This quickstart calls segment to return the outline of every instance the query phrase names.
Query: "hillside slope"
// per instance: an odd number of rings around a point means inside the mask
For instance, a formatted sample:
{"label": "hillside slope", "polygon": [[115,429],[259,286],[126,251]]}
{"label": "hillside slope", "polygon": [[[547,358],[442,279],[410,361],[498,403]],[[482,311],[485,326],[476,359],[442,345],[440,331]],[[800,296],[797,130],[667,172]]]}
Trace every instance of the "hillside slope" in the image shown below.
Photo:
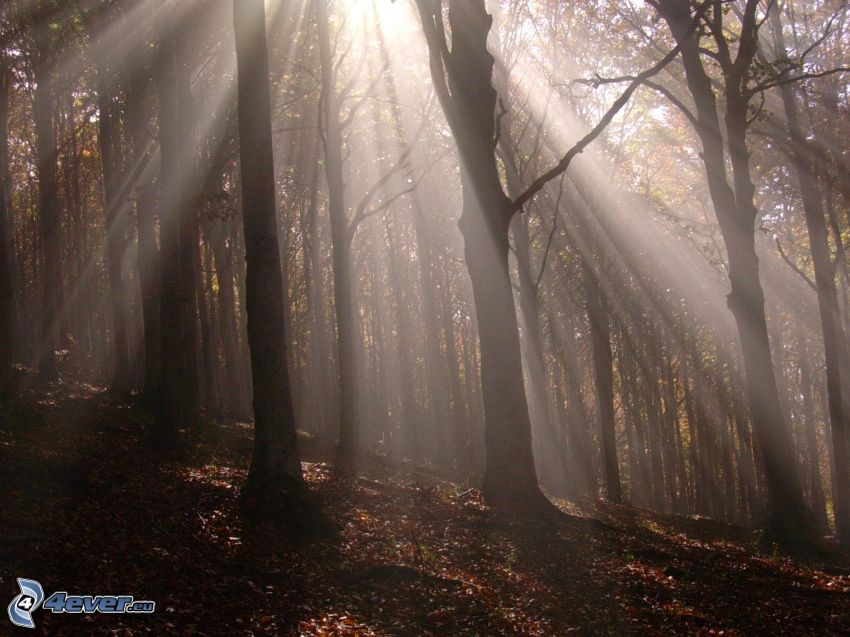
{"label": "hillside slope", "polygon": [[[251,427],[234,423],[206,430],[183,454],[164,454],[146,445],[147,414],[139,408],[113,404],[94,388],[77,386],[46,394],[24,394],[0,425],[0,599],[4,605],[17,593],[15,577],[38,579],[47,593],[61,589],[77,594],[127,594],[157,602],[154,615],[55,615],[42,610],[35,613],[37,635],[536,635],[601,634],[847,635],[850,628],[850,577],[839,567],[813,568],[753,552],[749,533],[715,523],[660,516],[627,507],[560,503],[567,513],[559,521],[505,520],[491,515],[475,490],[437,478],[426,470],[379,461],[357,478],[337,479],[319,453],[308,452],[305,473],[340,531],[336,538],[298,541],[270,526],[248,526],[240,516],[238,496],[249,458]],[[12,634],[12,626],[2,617],[0,634]]]}

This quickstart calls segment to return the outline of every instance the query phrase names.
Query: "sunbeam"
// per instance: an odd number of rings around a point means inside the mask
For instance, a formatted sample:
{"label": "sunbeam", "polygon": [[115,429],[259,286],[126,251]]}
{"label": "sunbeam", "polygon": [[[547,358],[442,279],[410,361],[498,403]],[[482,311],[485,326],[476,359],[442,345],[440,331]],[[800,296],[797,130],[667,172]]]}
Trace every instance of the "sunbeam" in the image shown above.
{"label": "sunbeam", "polygon": [[850,164],[848,158],[850,11],[840,0],[559,2],[555,0],[8,0],[0,4],[0,524],[0,559],[19,583],[7,612],[12,623],[53,634],[346,635],[411,634],[833,634],[847,624],[845,553],[850,543]]}

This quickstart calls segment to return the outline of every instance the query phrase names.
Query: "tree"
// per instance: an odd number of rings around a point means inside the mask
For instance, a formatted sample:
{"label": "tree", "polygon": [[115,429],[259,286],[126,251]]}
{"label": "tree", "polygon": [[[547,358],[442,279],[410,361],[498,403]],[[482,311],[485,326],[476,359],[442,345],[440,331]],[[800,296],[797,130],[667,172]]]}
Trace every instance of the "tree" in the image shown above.
{"label": "tree", "polygon": [[238,79],[237,84],[239,151],[241,169],[242,215],[245,239],[247,331],[253,381],[255,444],[244,494],[255,503],[261,502],[273,511],[278,509],[281,499],[286,504],[304,504],[306,492],[301,469],[287,360],[284,314],[284,295],[277,227],[277,216],[266,37],[264,0],[234,0],[234,27],[236,46]]}
{"label": "tree", "polygon": [[[124,174],[125,164],[121,139],[122,106],[119,98],[121,76],[116,61],[111,59],[107,51],[95,50],[98,120],[98,142],[100,150],[105,218],[106,269],[110,292],[115,367],[111,380],[112,389],[119,395],[127,393],[129,389],[130,357],[127,311],[127,283],[124,264],[128,221],[127,208],[127,188],[121,184],[128,184],[128,176]],[[87,28],[91,31],[90,40],[97,41],[97,30],[115,19],[117,6],[110,3],[102,3],[89,15],[85,16],[89,21]]]}
{"label": "tree", "polygon": [[35,85],[33,97],[33,110],[36,138],[39,203],[38,208],[38,223],[41,246],[40,320],[40,339],[38,356],[39,376],[44,381],[50,382],[59,379],[56,352],[59,345],[60,319],[62,308],[62,270],[57,165],[58,151],[56,143],[53,118],[54,104],[56,47],[51,26],[53,6],[48,0],[39,0],[34,6],[30,16],[34,50],[32,57],[32,68]]}
{"label": "tree", "polygon": [[491,81],[494,61],[486,46],[492,20],[482,0],[449,0],[449,20],[452,31],[452,45],[450,50],[445,37],[441,3],[417,0],[418,6],[429,48],[432,79],[459,151],[463,202],[460,226],[464,239],[464,255],[472,284],[479,334],[487,459],[483,488],[489,500],[514,505],[536,506],[545,501],[537,482],[532,452],[530,420],[524,385],[518,328],[509,269],[509,225],[513,214],[512,203],[503,189],[494,152],[497,143],[495,114],[497,95]]}
{"label": "tree", "polygon": [[546,502],[537,483],[531,444],[530,417],[525,393],[518,328],[509,267],[509,228],[514,215],[550,181],[565,172],[573,159],[598,137],[643,81],[657,73],[673,59],[677,51],[670,52],[651,68],[639,74],[615,101],[593,129],[571,147],[555,166],[541,175],[513,200],[505,194],[495,154],[499,139],[496,114],[497,93],[492,84],[494,60],[486,45],[492,22],[483,0],[448,0],[448,15],[452,33],[451,48],[446,37],[441,0],[416,0],[429,51],[431,78],[456,144],[460,161],[463,207],[459,225],[464,238],[465,260],[472,284],[479,334],[487,459],[483,487],[486,497],[495,502],[534,507]]}
{"label": "tree", "polygon": [[[326,0],[315,0],[318,42],[321,70],[323,143],[325,171],[328,188],[328,206],[331,229],[334,290],[334,305],[337,333],[337,357],[339,369],[339,433],[338,448],[342,464],[350,465],[359,447],[359,407],[357,397],[359,320],[352,284],[351,246],[355,229],[347,219],[343,170],[343,124],[341,120],[341,97],[336,88],[337,71],[334,67]],[[354,84],[350,84],[343,93],[349,92]]]}
{"label": "tree", "polygon": [[[835,267],[831,261],[827,228],[820,190],[817,181],[815,159],[812,144],[804,133],[798,112],[799,92],[794,83],[782,83],[779,87],[791,149],[791,160],[799,184],[812,259],[824,345],[829,417],[831,426],[836,489],[835,516],[837,534],[842,543],[850,546],[850,464],[848,460],[848,442],[847,433],[850,429],[850,404],[845,403],[850,381],[850,362],[845,334],[842,328],[835,277]],[[776,61],[788,61],[788,55],[785,45],[779,7],[770,10],[770,23],[774,42],[773,53]]]}
{"label": "tree", "polygon": [[[697,111],[691,118],[702,146],[702,157],[711,197],[726,249],[731,290],[728,296],[728,304],[737,326],[746,375],[746,389],[751,417],[763,461],[769,496],[768,534],[787,548],[800,548],[811,543],[816,534],[804,500],[790,433],[782,413],[770,347],[754,237],[758,212],[754,203],[754,187],[750,171],[747,133],[750,117],[749,105],[754,93],[750,83],[752,75],[751,67],[757,51],[759,25],[758,0],[748,0],[742,15],[737,53],[733,55],[723,21],[725,11],[721,3],[712,3],[711,16],[703,20],[718,49],[717,59],[723,71],[724,130],[721,129],[717,92],[703,63],[702,30],[692,30],[692,3],[678,0],[661,0],[653,3],[669,27],[680,51],[687,85]],[[726,173],[727,158],[732,168],[733,184],[729,183]]]}
{"label": "tree", "polygon": [[160,331],[160,252],[157,244],[156,221],[156,191],[150,168],[153,156],[153,145],[149,129],[153,110],[149,101],[151,84],[149,72],[150,66],[149,39],[145,36],[143,50],[138,52],[142,63],[130,77],[127,93],[127,127],[131,143],[132,165],[140,169],[139,178],[132,182],[135,215],[137,224],[138,250],[138,269],[143,327],[144,377],[141,394],[149,405],[156,407],[161,391],[161,373],[162,369]]}
{"label": "tree", "polygon": [[159,72],[156,77],[159,106],[160,163],[160,341],[162,367],[162,380],[158,405],[158,424],[156,436],[161,443],[175,443],[180,428],[193,425],[198,418],[198,394],[196,348],[196,319],[194,311],[194,262],[192,258],[195,238],[192,207],[192,155],[189,134],[188,73],[178,50],[178,30],[169,25],[159,39]]}
{"label": "tree", "polygon": [[594,363],[595,391],[598,416],[603,474],[606,500],[616,503],[622,502],[622,491],[616,445],[614,401],[614,378],[608,303],[605,292],[600,283],[603,265],[593,263],[591,257],[582,257],[583,272],[582,277],[585,291],[587,310],[590,326],[591,350]]}
{"label": "tree", "polygon": [[10,93],[12,86],[11,64],[4,48],[0,50],[0,402],[4,402],[11,392],[10,375],[14,352],[14,307],[15,303],[13,281],[13,247],[9,206],[10,196],[8,189],[10,184],[8,163],[9,159],[8,129]]}

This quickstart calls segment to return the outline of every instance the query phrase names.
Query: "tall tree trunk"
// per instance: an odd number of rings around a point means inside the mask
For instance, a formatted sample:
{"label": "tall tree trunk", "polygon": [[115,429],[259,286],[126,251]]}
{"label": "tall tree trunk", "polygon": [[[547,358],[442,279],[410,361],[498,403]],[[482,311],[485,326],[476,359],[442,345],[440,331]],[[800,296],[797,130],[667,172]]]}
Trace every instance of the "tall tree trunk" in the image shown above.
{"label": "tall tree trunk", "polygon": [[400,379],[402,424],[405,456],[418,461],[423,458],[422,441],[422,433],[419,429],[418,409],[416,399],[413,357],[414,353],[409,321],[405,315],[405,309],[410,307],[405,303],[402,280],[396,260],[397,249],[394,228],[390,227],[388,215],[385,219],[385,231],[387,243],[387,256],[389,272],[389,281],[394,299],[396,311],[395,317],[398,328],[398,358]]}
{"label": "tall tree trunk", "polygon": [[[538,464],[542,467],[546,465],[542,454],[553,445],[564,444],[552,440],[553,425],[549,408],[549,398],[540,315],[537,284],[532,273],[531,250],[531,241],[526,228],[526,220],[518,215],[512,222],[512,229],[517,267],[519,294],[519,307],[523,325],[522,353],[528,382],[527,397],[529,404],[529,413],[532,429],[533,447]],[[517,163],[517,151],[511,137],[511,119],[509,113],[503,117],[501,122],[504,132],[500,137],[508,194],[512,197],[520,196],[522,189],[521,179]],[[563,477],[556,474],[549,482],[561,482]],[[499,86],[502,95],[509,93],[506,86]],[[503,71],[498,74],[504,83],[507,74]]]}
{"label": "tall tree trunk", "polygon": [[[38,182],[38,227],[41,263],[40,274],[40,337],[38,341],[38,357],[39,377],[48,383],[59,378],[56,353],[59,343],[59,321],[62,278],[57,163],[58,153],[55,138],[53,121],[54,99],[52,62],[43,50],[34,70],[36,85],[33,98],[33,111],[35,128]],[[41,38],[40,46],[47,48],[51,45],[45,38]]]}
{"label": "tall tree trunk", "polygon": [[145,364],[142,394],[147,403],[155,407],[158,400],[161,384],[160,319],[160,282],[159,278],[160,256],[156,233],[156,190],[148,174],[147,166],[152,156],[152,144],[147,132],[150,116],[146,106],[147,80],[143,77],[136,76],[132,82],[128,97],[128,118],[132,148],[133,165],[137,167],[144,166],[141,179],[135,184],[135,214],[137,222],[138,250],[138,271],[141,294],[141,303],[143,330],[143,347]]}
{"label": "tall tree trunk", "polygon": [[796,326],[797,345],[799,360],[800,384],[800,391],[803,397],[803,425],[809,475],[809,487],[810,499],[815,519],[821,531],[826,531],[828,526],[826,511],[825,497],[821,478],[817,436],[817,422],[815,415],[814,398],[809,358],[799,320]]}
{"label": "tall tree trunk", "polygon": [[12,84],[12,78],[10,66],[5,50],[0,50],[0,406],[11,396],[11,367],[15,349],[14,308],[15,304],[13,280],[13,254],[14,250],[10,210],[10,192],[8,128],[10,96]]}
{"label": "tall tree trunk", "polygon": [[417,190],[412,195],[414,208],[413,228],[422,301],[422,318],[424,325],[425,368],[429,395],[429,419],[437,438],[437,462],[445,466],[452,463],[452,455],[449,450],[449,430],[464,426],[458,421],[452,428],[449,422],[449,389],[441,363],[441,336],[439,327],[433,275],[434,260],[431,241],[424,223],[423,208]]}
{"label": "tall tree trunk", "polygon": [[114,343],[114,367],[111,383],[112,390],[121,395],[129,390],[130,353],[129,348],[126,293],[123,260],[126,247],[126,201],[122,186],[122,171],[120,119],[120,108],[116,96],[115,75],[103,61],[98,69],[98,140],[101,156],[104,202],[106,217],[105,229],[106,235],[106,269],[110,295],[110,306],[112,314],[112,331]]}
{"label": "tall tree trunk", "polygon": [[324,263],[322,257],[322,238],[319,231],[318,204],[318,169],[316,166],[311,185],[311,201],[308,213],[310,220],[310,253],[309,257],[311,276],[309,283],[311,322],[311,358],[310,363],[312,371],[311,381],[315,413],[319,431],[327,438],[331,438],[338,433],[338,418],[332,418],[332,414],[337,413],[336,402],[335,374],[331,370],[334,366],[332,347],[333,337],[329,332],[325,306]]}
{"label": "tall tree trunk", "polygon": [[605,496],[610,502],[618,503],[622,501],[622,490],[617,455],[614,410],[614,391],[613,358],[611,347],[609,315],[607,301],[599,280],[599,275],[586,256],[581,259],[584,267],[583,277],[591,337],[591,345],[594,368],[597,415],[602,461]]}
{"label": "tall tree trunk", "polygon": [[446,364],[448,368],[451,406],[451,420],[453,435],[454,463],[461,474],[470,475],[474,473],[475,464],[473,456],[471,434],[471,409],[467,411],[469,393],[464,393],[461,381],[461,359],[457,345],[458,341],[455,329],[454,315],[448,269],[444,261],[443,268],[441,303],[443,330],[446,347]]}
{"label": "tall tree trunk", "polygon": [[[443,16],[432,4],[419,0],[418,4],[430,50],[432,79],[452,130],[460,158],[463,207],[459,226],[464,239],[465,260],[472,284],[481,353],[481,380],[485,427],[486,465],[483,488],[486,497],[496,503],[529,506],[544,505],[545,499],[538,486],[532,451],[530,418],[525,391],[517,320],[509,269],[509,230],[513,206],[503,190],[494,153],[496,140],[495,110],[497,95],[492,83],[494,59],[487,49],[487,41],[492,22],[483,0],[450,0],[448,13],[452,34],[451,52],[440,35],[443,30]],[[445,74],[448,63],[448,85]]]}
{"label": "tall tree trunk", "polygon": [[340,403],[339,408],[339,433],[338,450],[343,464],[350,464],[359,449],[359,406],[357,398],[357,382],[358,372],[356,340],[359,336],[359,327],[352,284],[351,239],[345,203],[345,188],[343,176],[342,131],[340,120],[340,105],[335,85],[335,75],[326,0],[316,0],[316,10],[321,68],[324,135],[325,167],[329,198],[328,204],[332,239],[332,253],[334,284],[334,306],[336,316]]}
{"label": "tall tree trunk", "polygon": [[590,495],[595,498],[597,494],[597,475],[593,458],[589,416],[582,394],[582,373],[578,347],[576,341],[575,314],[567,304],[566,290],[561,297],[564,302],[564,314],[569,317],[565,325],[561,360],[563,361],[568,403],[567,411],[568,417],[567,427],[570,431],[574,450],[573,457],[577,459],[578,466],[571,468],[573,475],[579,476],[579,487],[581,493]]}
{"label": "tall tree trunk", "polygon": [[237,57],[238,80],[237,84],[243,221],[245,242],[247,327],[253,383],[255,427],[255,444],[246,487],[248,496],[295,496],[304,490],[287,362],[283,283],[278,239],[268,66],[264,0],[234,0],[234,23]]}
{"label": "tall tree trunk", "polygon": [[208,241],[202,251],[197,251],[195,255],[195,278],[197,283],[196,296],[201,332],[202,348],[201,352],[203,368],[203,404],[207,414],[217,417],[221,414],[220,392],[218,386],[218,376],[217,369],[218,349],[217,340],[214,336],[215,325],[212,317],[214,313],[214,300],[212,292],[212,285],[208,283],[212,277],[211,260],[211,252]]}
{"label": "tall tree trunk", "polygon": [[[742,350],[750,412],[764,466],[769,502],[768,534],[789,549],[810,548],[816,536],[810,514],[805,505],[790,432],[781,410],[773,362],[771,358],[764,304],[764,293],[760,281],[754,238],[757,211],[753,202],[754,190],[749,171],[749,154],[746,143],[749,101],[742,88],[743,75],[747,67],[737,63],[725,76],[725,131],[733,177],[733,186],[727,181],[724,149],[714,89],[700,59],[699,36],[693,34],[689,3],[664,0],[661,4],[661,11],[679,45],[688,87],[694,99],[697,113],[697,132],[703,149],[702,156],[710,193],[726,248],[731,289],[727,302],[736,323]],[[742,35],[748,46],[754,46],[752,40],[758,34],[749,32]]]}
{"label": "tall tree trunk", "polygon": [[[779,88],[784,110],[787,130],[791,140],[791,160],[798,179],[805,216],[813,265],[824,346],[830,426],[832,437],[836,489],[835,516],[837,534],[842,544],[850,545],[850,459],[848,455],[848,433],[850,429],[850,405],[846,402],[850,389],[850,356],[840,317],[834,271],[830,256],[827,229],[820,191],[818,187],[811,144],[806,137],[798,117],[796,89],[792,84],[785,84]],[[787,59],[778,6],[770,15],[774,41],[774,51],[777,58]],[[806,422],[807,431],[814,424]]]}
{"label": "tall tree trunk", "polygon": [[[193,327],[195,318],[187,316],[185,298],[193,298],[194,267],[191,258],[192,251],[186,242],[192,235],[191,176],[191,149],[185,124],[184,101],[180,84],[187,79],[178,53],[177,32],[167,28],[160,42],[160,70],[158,74],[160,150],[161,159],[160,182],[161,191],[160,206],[160,343],[162,367],[162,381],[156,437],[163,444],[175,442],[180,428],[193,425],[197,418],[197,368]],[[187,260],[191,267],[186,271]]]}
{"label": "tall tree trunk", "polygon": [[219,287],[219,296],[217,318],[221,331],[222,346],[225,360],[227,395],[228,400],[226,413],[230,418],[245,420],[250,417],[246,408],[247,400],[242,390],[245,374],[243,374],[242,361],[237,330],[236,307],[232,261],[232,251],[227,247],[225,235],[226,226],[223,220],[215,219],[211,222],[210,245],[213,252]]}
{"label": "tall tree trunk", "polygon": [[[444,375],[440,367],[440,336],[438,324],[432,271],[433,265],[433,256],[424,216],[424,207],[421,200],[420,188],[409,194],[413,207],[413,240],[416,250],[424,330],[424,357],[428,397],[428,423],[435,438],[436,463],[446,466],[451,464],[449,448],[448,397],[448,389]],[[387,89],[392,105],[392,113],[397,137],[407,143],[395,81],[391,74],[387,74]],[[381,37],[382,55],[389,56],[383,37]]]}

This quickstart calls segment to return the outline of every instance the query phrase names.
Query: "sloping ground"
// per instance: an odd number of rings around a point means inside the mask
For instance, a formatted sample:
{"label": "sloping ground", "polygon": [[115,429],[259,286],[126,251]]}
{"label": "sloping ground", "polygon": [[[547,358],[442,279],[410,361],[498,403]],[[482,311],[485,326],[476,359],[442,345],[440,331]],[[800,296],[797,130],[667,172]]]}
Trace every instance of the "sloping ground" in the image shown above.
{"label": "sloping ground", "polygon": [[[307,477],[341,531],[335,539],[296,541],[270,527],[246,527],[239,513],[238,495],[249,457],[251,427],[229,424],[200,434],[194,450],[179,457],[154,450],[145,443],[147,416],[143,410],[111,404],[93,388],[78,386],[47,395],[24,395],[0,423],[0,601],[4,607],[17,592],[16,576],[39,580],[48,594],[61,589],[73,594],[127,594],[157,602],[154,615],[55,615],[41,609],[34,614],[37,635],[533,635],[599,634],[850,635],[850,578],[838,568],[815,569],[755,553],[745,547],[746,533],[713,523],[661,517],[624,507],[562,505],[570,513],[559,522],[499,521],[489,513],[476,491],[440,480],[422,470],[383,463],[357,478],[335,479],[327,463],[305,462]],[[11,626],[3,612],[0,635],[26,633]]]}

